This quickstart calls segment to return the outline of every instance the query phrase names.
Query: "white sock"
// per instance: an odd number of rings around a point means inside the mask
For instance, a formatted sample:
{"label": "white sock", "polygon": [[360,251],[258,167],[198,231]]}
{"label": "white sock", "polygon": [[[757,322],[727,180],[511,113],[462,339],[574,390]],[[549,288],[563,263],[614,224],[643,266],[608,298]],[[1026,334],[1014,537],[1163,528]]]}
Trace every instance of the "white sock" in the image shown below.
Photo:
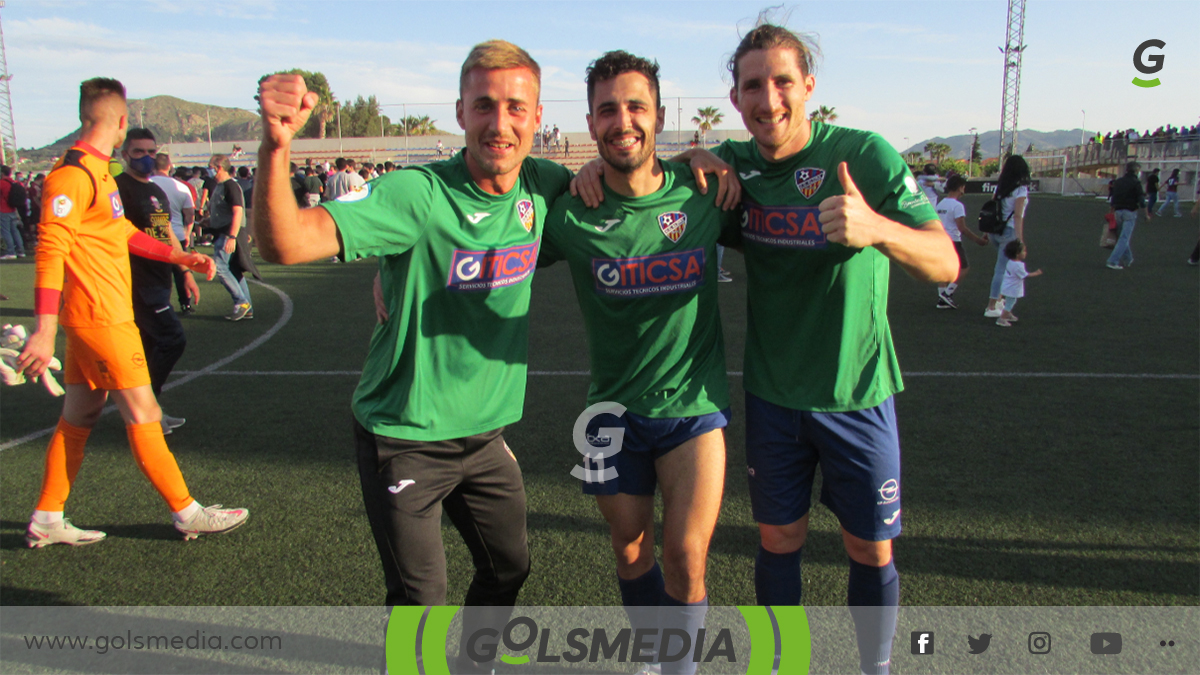
{"label": "white sock", "polygon": [[203,508],[198,501],[193,500],[193,502],[188,506],[172,514],[174,521],[182,523],[190,519],[199,511]]}
{"label": "white sock", "polygon": [[944,287],[947,294],[953,294],[956,290],[958,286],[957,282],[953,282]]}
{"label": "white sock", "polygon": [[35,510],[31,519],[41,525],[51,525],[63,521],[64,516],[62,511],[51,511]]}

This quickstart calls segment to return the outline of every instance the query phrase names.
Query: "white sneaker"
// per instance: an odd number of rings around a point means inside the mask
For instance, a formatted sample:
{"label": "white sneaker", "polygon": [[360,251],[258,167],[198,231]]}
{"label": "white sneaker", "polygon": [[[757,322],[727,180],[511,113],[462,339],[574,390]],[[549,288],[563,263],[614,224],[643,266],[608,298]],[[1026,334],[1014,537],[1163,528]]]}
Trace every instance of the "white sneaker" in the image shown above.
{"label": "white sneaker", "polygon": [[994,309],[987,309],[984,313],[985,318],[999,318],[1003,312],[1003,306],[999,306]]}
{"label": "white sneaker", "polygon": [[25,539],[29,548],[41,548],[53,544],[62,543],[74,546],[79,546],[94,543],[102,540],[107,536],[103,531],[83,530],[72,525],[68,518],[50,525],[44,525],[32,520],[28,527]]}
{"label": "white sneaker", "polygon": [[176,529],[183,534],[185,540],[195,539],[201,534],[221,533],[230,531],[240,526],[248,519],[249,513],[248,509],[241,508],[233,509],[224,509],[219,503],[198,510],[188,521],[174,523]]}

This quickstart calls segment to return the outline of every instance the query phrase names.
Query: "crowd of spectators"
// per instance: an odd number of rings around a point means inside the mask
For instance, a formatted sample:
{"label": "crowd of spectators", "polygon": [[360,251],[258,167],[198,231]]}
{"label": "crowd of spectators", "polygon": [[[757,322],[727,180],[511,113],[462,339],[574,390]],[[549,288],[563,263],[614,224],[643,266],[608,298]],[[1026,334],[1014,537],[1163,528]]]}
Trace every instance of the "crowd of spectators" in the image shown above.
{"label": "crowd of spectators", "polygon": [[1114,140],[1130,142],[1158,140],[1185,140],[1200,139],[1200,123],[1192,126],[1175,127],[1170,125],[1160,126],[1152,132],[1148,130],[1140,133],[1135,129],[1131,128],[1101,135],[1099,132],[1088,140],[1088,144],[1101,144],[1108,147]]}

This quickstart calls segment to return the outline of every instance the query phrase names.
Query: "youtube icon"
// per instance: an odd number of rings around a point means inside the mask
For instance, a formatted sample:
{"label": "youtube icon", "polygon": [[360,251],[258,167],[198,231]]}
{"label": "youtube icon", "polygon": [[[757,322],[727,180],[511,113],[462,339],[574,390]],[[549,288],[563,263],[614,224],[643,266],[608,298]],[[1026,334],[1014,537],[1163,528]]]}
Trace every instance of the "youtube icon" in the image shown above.
{"label": "youtube icon", "polygon": [[1090,645],[1091,653],[1099,655],[1113,655],[1120,654],[1122,650],[1122,637],[1120,633],[1093,633],[1091,636]]}

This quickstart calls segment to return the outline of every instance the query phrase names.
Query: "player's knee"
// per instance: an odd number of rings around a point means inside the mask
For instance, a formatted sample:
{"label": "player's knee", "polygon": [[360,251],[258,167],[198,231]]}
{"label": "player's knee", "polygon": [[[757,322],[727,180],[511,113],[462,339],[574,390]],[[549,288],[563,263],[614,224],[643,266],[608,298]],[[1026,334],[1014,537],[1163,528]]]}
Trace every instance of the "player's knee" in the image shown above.
{"label": "player's knee", "polygon": [[874,567],[886,566],[892,557],[892,548],[890,540],[878,541],[863,540],[844,532],[844,543],[848,556],[857,563]]}
{"label": "player's knee", "polygon": [[690,579],[702,579],[703,577],[708,547],[708,542],[706,538],[698,537],[692,537],[679,542],[668,542],[664,547],[664,561],[666,566],[681,576],[685,576]]}
{"label": "player's knee", "polygon": [[772,553],[781,554],[793,553],[805,545],[807,531],[806,527],[801,527],[796,523],[785,526],[759,524],[761,541],[763,548]]}

